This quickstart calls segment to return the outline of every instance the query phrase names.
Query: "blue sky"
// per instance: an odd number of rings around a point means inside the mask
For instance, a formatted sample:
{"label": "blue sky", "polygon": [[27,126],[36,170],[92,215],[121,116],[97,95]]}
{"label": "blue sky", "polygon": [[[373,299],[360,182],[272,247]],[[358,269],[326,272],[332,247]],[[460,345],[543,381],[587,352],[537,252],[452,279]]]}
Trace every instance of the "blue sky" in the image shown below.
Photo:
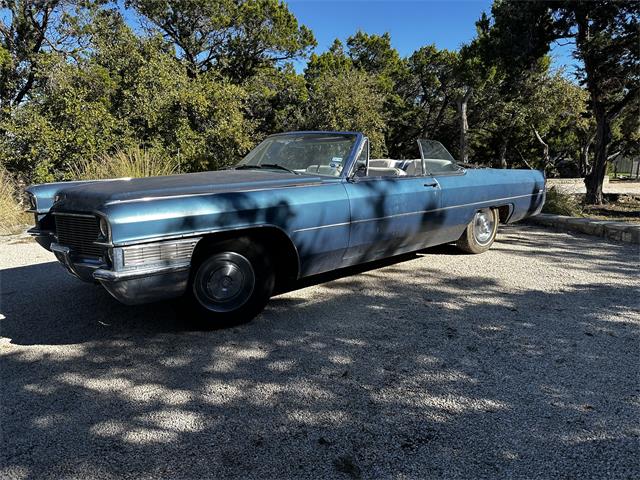
{"label": "blue sky", "polygon": [[[325,51],[337,37],[343,41],[359,30],[377,34],[390,33],[393,45],[402,56],[408,56],[422,46],[434,43],[438,48],[457,49],[464,43],[471,41],[475,34],[475,23],[483,11],[490,13],[492,1],[488,0],[285,0],[299,22],[311,28],[318,43],[316,54]],[[565,66],[569,74],[574,71],[576,62],[571,56],[572,46],[555,46],[551,48],[555,66]],[[137,22],[132,14],[123,9],[127,21],[135,27]],[[306,59],[294,62],[297,70],[302,71],[306,64]],[[6,12],[0,10],[0,18],[6,19]],[[117,2],[121,7],[123,2]]]}
{"label": "blue sky", "polygon": [[[318,43],[316,54],[324,51],[332,44],[335,37],[344,40],[358,30],[377,34],[390,33],[393,45],[402,56],[407,56],[422,46],[435,43],[438,48],[457,49],[464,43],[471,41],[475,34],[475,23],[483,11],[490,13],[492,1],[488,0],[390,0],[286,0],[290,10],[295,14],[299,22],[311,28]],[[555,47],[552,53],[556,65],[565,65],[572,71],[571,65],[575,62],[571,57],[571,50],[567,47]],[[306,62],[296,62],[296,69],[302,70]]]}

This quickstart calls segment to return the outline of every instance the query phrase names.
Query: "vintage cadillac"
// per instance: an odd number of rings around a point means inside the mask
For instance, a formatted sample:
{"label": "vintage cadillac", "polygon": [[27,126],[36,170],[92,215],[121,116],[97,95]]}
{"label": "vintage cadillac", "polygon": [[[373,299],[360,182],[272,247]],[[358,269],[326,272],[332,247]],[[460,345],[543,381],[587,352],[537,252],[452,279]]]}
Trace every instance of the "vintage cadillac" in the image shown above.
{"label": "vintage cadillac", "polygon": [[545,200],[545,179],[542,171],[463,168],[438,141],[419,140],[420,160],[369,159],[369,140],[359,132],[292,132],[269,136],[233,168],[228,170],[145,178],[53,183],[31,186],[28,190],[36,225],[29,231],[44,248],[51,250],[68,271],[80,279],[101,284],[114,297],[127,305],[185,296],[195,315],[212,326],[234,325],[255,317],[264,307],[274,291],[296,279],[452,241],[465,252],[478,253],[488,250],[494,241],[499,221],[508,224],[539,213]]}

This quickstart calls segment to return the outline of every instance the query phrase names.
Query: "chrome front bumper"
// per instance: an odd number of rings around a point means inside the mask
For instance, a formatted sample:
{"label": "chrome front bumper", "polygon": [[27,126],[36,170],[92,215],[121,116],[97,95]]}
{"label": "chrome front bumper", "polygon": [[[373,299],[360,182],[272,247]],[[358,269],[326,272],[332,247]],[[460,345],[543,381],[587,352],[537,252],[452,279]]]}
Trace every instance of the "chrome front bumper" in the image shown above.
{"label": "chrome front bumper", "polygon": [[[100,283],[111,295],[121,302],[128,305],[148,303],[161,300],[178,297],[185,293],[189,278],[191,254],[186,258],[179,258],[171,259],[160,264],[146,266],[142,265],[135,268],[125,269],[113,269],[100,259],[73,256],[73,251],[68,247],[52,242],[49,247],[56,257],[71,274],[84,281]],[[120,266],[124,265],[121,249],[112,254]],[[199,239],[193,239],[193,248]]]}
{"label": "chrome front bumper", "polygon": [[49,249],[53,252],[60,263],[66,268],[68,272],[80,279],[87,282],[94,282],[93,273],[98,269],[107,265],[99,259],[89,258],[74,258],[70,248],[54,242],[49,244]]}
{"label": "chrome front bumper", "polygon": [[117,272],[105,269],[99,269],[93,272],[93,278],[99,282],[110,294],[122,303],[130,305],[147,303],[181,296],[185,293],[189,278],[190,264],[186,264],[129,272]]}

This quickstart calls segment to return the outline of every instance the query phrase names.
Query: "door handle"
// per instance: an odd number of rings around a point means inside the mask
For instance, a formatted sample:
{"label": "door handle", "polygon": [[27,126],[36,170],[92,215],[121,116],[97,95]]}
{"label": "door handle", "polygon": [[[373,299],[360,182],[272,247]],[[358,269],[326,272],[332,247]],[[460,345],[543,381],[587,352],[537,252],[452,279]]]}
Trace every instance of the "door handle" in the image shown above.
{"label": "door handle", "polygon": [[424,186],[427,187],[437,187],[439,185],[438,182],[434,182],[436,181],[429,183],[425,183]]}

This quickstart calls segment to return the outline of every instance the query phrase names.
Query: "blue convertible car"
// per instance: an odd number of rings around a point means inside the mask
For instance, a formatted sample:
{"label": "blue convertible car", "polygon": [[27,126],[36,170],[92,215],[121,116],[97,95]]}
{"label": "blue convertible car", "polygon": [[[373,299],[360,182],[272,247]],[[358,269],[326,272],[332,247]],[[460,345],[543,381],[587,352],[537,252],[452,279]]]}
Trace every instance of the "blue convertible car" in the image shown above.
{"label": "blue convertible car", "polygon": [[148,178],[42,184],[30,187],[31,210],[35,215],[36,225],[30,232],[42,246],[52,251],[69,272],[83,280],[97,282],[122,303],[137,304],[186,295],[197,316],[214,325],[228,325],[249,320],[261,311],[277,286],[294,279],[452,241],[465,252],[480,253],[492,246],[499,222],[510,223],[539,213],[545,198],[545,180],[542,172],[531,170],[466,169],[457,164],[441,143],[425,140],[419,142],[421,158],[408,160],[369,159],[369,139],[357,132],[293,132],[269,136],[232,169],[228,170]]}

